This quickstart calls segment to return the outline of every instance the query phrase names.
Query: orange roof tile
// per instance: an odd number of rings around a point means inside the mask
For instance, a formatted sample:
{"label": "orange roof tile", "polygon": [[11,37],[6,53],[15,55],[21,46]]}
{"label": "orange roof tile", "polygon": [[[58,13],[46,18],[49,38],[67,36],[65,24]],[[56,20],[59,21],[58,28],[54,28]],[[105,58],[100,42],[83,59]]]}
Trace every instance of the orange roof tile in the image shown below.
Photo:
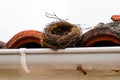
{"label": "orange roof tile", "polygon": [[120,15],[114,15],[110,18],[114,21],[120,21]]}
{"label": "orange roof tile", "polygon": [[[27,30],[20,32],[15,35],[8,41],[7,46],[9,48],[17,48],[24,47],[31,48],[29,47],[33,48],[36,47],[40,47],[41,43],[41,41],[42,33],[38,31],[34,30]],[[39,45],[40,46],[35,46],[35,44]],[[29,46],[28,47],[28,45],[29,45]]]}
{"label": "orange roof tile", "polygon": [[84,34],[82,36],[81,42],[82,46],[88,46],[86,47],[91,46],[116,46],[120,45],[120,38],[119,34],[120,36],[120,31],[117,29],[120,27],[116,26],[116,23],[112,23],[114,22],[105,24],[104,23],[99,25],[96,26],[98,27],[93,28],[95,29],[90,30]]}

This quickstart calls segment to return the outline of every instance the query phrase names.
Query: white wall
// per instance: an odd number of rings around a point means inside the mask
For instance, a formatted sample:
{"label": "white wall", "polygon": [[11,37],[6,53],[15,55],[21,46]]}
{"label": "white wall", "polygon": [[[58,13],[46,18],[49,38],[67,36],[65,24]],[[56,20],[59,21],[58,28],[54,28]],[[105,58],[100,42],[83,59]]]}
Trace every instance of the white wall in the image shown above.
{"label": "white wall", "polygon": [[106,71],[108,72],[100,71],[91,71],[87,73],[89,74],[85,75],[80,72],[76,70],[60,70],[62,69],[57,70],[53,69],[54,70],[44,69],[36,69],[31,71],[31,73],[27,74],[26,74],[20,69],[13,69],[9,70],[11,69],[7,70],[8,69],[1,70],[0,68],[0,80],[120,80],[120,72],[116,72],[112,71],[114,72]]}

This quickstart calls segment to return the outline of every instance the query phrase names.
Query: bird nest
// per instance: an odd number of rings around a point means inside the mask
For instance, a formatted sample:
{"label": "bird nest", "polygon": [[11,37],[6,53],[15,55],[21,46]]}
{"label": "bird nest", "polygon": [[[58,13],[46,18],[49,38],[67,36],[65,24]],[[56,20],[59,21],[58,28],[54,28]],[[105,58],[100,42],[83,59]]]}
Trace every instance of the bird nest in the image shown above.
{"label": "bird nest", "polygon": [[43,36],[43,42],[45,46],[55,49],[57,49],[69,47],[74,47],[76,44],[80,39],[81,29],[76,26],[76,25],[69,23],[65,21],[61,21],[63,20],[59,21],[53,22],[51,24],[47,25],[48,26],[44,29]]}

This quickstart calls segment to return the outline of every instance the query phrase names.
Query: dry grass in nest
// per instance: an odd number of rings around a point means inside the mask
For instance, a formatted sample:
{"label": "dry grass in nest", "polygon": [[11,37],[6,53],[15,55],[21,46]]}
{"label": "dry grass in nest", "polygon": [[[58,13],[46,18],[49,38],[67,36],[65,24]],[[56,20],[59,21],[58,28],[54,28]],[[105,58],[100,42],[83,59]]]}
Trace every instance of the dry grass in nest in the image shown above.
{"label": "dry grass in nest", "polygon": [[61,21],[63,20],[59,21],[53,22],[51,24],[47,25],[48,26],[44,29],[43,36],[43,41],[44,45],[46,45],[48,47],[55,49],[57,49],[69,47],[74,47],[79,40],[80,40],[80,36],[81,32],[80,28],[79,28],[75,25],[67,22],[65,21]]}

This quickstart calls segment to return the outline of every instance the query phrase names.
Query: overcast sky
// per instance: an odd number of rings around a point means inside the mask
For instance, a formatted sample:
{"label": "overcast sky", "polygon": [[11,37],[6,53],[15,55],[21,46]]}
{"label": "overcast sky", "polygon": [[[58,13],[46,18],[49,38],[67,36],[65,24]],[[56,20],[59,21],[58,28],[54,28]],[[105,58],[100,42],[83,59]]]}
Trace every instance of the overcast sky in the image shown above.
{"label": "overcast sky", "polygon": [[47,12],[51,14],[55,11],[56,15],[62,19],[70,19],[66,21],[73,23],[74,24],[81,24],[82,29],[85,29],[83,28],[94,26],[100,22],[105,22],[103,23],[111,22],[111,16],[115,14],[119,15],[120,13],[120,0],[0,0],[0,37],[0,41],[6,42],[10,40],[14,35],[21,31],[26,30],[34,30],[43,31],[44,27],[48,24],[54,21],[55,21],[55,19],[51,19],[46,17],[45,14],[45,12]]}

